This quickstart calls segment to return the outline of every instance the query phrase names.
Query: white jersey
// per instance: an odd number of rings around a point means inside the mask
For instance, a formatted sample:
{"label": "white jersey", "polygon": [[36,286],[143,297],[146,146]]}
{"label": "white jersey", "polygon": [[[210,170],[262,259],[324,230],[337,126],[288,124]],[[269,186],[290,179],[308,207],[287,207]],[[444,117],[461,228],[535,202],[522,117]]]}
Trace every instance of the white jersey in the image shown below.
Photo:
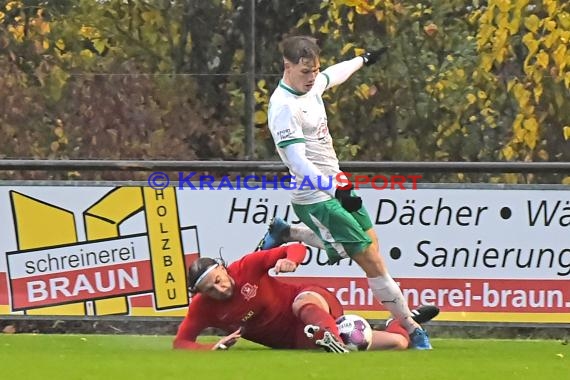
{"label": "white jersey", "polygon": [[[291,191],[293,203],[302,204],[311,204],[331,199],[331,196],[318,188],[334,186],[336,176],[340,171],[339,164],[327,123],[327,117],[321,94],[328,88],[330,81],[326,73],[319,73],[311,90],[306,93],[299,93],[281,81],[270,98],[268,116],[268,124],[280,157],[289,169],[291,174],[296,180],[296,189]],[[292,172],[291,166],[282,150],[288,144],[305,142],[306,157],[320,170],[324,177],[319,184],[313,184],[315,189],[305,185],[300,191],[298,188],[304,178],[301,174]]]}

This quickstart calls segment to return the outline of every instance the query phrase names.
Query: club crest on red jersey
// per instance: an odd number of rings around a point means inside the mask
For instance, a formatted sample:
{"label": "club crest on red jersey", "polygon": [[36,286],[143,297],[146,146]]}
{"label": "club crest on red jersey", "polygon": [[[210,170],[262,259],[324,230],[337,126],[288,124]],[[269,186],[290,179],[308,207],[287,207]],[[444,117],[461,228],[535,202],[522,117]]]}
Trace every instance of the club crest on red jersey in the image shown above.
{"label": "club crest on red jersey", "polygon": [[256,296],[258,286],[256,285],[252,285],[248,283],[247,283],[243,285],[241,289],[241,293],[245,299],[247,301]]}

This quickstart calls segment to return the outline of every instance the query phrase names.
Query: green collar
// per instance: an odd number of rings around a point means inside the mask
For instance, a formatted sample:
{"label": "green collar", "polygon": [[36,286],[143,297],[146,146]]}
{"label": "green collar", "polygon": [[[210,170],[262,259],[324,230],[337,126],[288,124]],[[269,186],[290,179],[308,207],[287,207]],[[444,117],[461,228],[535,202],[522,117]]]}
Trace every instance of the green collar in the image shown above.
{"label": "green collar", "polygon": [[304,95],[307,93],[300,92],[295,90],[289,86],[284,83],[283,80],[280,80],[279,84],[279,88],[280,87],[293,94],[293,95],[300,96]]}

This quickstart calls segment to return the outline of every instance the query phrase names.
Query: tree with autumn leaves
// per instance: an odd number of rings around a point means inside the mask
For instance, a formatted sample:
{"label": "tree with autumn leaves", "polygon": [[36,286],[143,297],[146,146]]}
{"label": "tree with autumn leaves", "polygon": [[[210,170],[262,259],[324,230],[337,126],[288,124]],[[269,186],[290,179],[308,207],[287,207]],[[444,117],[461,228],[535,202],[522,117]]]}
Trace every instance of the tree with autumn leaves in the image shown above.
{"label": "tree with autumn leaves", "polygon": [[[570,157],[570,48],[570,6],[563,0],[450,0],[412,1],[380,0],[325,0],[288,4],[278,1],[260,1],[256,13],[256,70],[257,74],[256,153],[259,159],[276,159],[270,136],[265,128],[268,96],[276,85],[282,69],[277,44],[285,34],[302,33],[316,35],[323,49],[322,67],[362,53],[364,49],[389,46],[388,52],[377,67],[359,71],[350,82],[326,93],[330,126],[341,158],[364,160],[457,161],[568,161]],[[245,31],[247,24],[246,0],[178,1],[66,0],[59,1],[19,0],[0,5],[0,137],[4,142],[0,156],[12,158],[213,159],[239,158],[243,156]],[[520,176],[506,176],[499,180],[520,181]]]}
{"label": "tree with autumn leaves", "polygon": [[521,160],[526,161],[566,161],[570,159],[570,48],[570,4],[564,1],[548,0],[531,2],[527,0],[453,1],[431,1],[417,2],[381,0],[371,1],[340,0],[326,3],[319,14],[305,15],[298,24],[308,26],[313,34],[326,35],[326,51],[334,56],[334,51],[360,53],[364,47],[391,46],[381,71],[363,73],[358,84],[351,89],[342,89],[360,101],[348,105],[345,97],[330,96],[332,119],[343,118],[343,125],[351,125],[351,129],[343,129],[353,142],[357,140],[362,157],[369,159],[393,159],[471,161]]}

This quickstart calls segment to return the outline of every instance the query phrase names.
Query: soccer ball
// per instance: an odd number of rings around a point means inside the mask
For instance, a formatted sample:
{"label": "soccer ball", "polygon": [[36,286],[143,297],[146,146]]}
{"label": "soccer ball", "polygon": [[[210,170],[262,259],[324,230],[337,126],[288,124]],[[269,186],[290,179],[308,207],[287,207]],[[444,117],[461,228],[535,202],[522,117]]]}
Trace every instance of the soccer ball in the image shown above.
{"label": "soccer ball", "polygon": [[368,349],[372,342],[372,329],[367,320],[357,315],[347,314],[339,317],[336,321],[337,326],[339,330],[339,334],[347,348],[351,351],[364,351]]}

